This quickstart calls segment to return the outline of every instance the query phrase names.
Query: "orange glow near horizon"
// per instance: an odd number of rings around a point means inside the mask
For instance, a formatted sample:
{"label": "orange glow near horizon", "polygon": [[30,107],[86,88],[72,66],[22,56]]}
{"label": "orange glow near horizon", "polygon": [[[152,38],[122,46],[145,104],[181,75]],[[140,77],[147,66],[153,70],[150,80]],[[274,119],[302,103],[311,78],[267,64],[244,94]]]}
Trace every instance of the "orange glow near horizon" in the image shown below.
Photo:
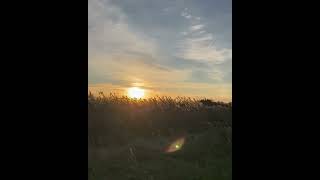
{"label": "orange glow near horizon", "polygon": [[[110,93],[115,94],[118,96],[127,96],[130,98],[138,98],[136,99],[144,98],[146,99],[154,97],[163,96],[168,96],[174,98],[179,97],[188,97],[192,98],[199,99],[207,98],[216,101],[228,102],[232,102],[232,94],[228,93],[221,93],[221,91],[215,91],[214,89],[209,93],[200,94],[186,93],[180,92],[183,90],[189,88],[184,86],[177,91],[171,91],[164,89],[168,87],[167,85],[159,84],[151,84],[144,82],[143,84],[133,83],[125,85],[102,84],[88,84],[88,92],[89,92],[96,96],[99,96],[99,92],[103,92],[105,95],[109,95]],[[175,86],[173,86],[174,89],[179,89]],[[208,87],[204,87],[199,89],[201,90]],[[213,95],[210,94],[215,94]]]}

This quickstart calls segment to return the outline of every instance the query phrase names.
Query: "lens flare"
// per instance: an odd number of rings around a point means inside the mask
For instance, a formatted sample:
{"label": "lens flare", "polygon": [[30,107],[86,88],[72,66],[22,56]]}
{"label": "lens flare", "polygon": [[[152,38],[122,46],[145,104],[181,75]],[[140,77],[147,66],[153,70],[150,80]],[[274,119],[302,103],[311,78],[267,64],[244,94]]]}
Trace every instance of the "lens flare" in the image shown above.
{"label": "lens flare", "polygon": [[183,137],[181,138],[179,138],[173,142],[166,148],[165,152],[168,153],[169,153],[177,151],[181,149],[185,142],[185,138]]}

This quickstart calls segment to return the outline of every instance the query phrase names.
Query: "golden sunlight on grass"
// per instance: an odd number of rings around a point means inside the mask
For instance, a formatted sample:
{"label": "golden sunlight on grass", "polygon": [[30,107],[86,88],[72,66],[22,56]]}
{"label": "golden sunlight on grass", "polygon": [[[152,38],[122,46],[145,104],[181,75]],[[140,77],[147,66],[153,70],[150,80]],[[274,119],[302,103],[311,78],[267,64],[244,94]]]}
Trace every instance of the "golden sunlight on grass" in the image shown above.
{"label": "golden sunlight on grass", "polygon": [[128,96],[131,98],[135,98],[140,99],[138,98],[143,98],[145,93],[144,91],[145,90],[138,87],[132,87],[128,89]]}

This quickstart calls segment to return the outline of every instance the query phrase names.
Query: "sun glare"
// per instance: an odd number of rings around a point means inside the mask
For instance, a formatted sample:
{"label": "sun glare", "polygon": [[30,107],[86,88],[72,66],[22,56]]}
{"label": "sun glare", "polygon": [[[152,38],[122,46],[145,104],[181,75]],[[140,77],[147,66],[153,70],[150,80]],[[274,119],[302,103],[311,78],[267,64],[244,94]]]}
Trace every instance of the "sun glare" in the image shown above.
{"label": "sun glare", "polygon": [[144,97],[144,90],[140,88],[136,87],[132,87],[128,89],[128,96],[131,98],[139,98],[137,99]]}

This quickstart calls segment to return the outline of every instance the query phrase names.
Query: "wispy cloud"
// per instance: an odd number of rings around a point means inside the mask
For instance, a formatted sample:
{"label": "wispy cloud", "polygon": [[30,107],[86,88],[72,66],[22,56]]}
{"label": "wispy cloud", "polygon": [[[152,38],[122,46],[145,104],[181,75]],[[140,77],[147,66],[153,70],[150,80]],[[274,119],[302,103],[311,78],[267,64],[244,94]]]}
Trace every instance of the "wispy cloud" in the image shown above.
{"label": "wispy cloud", "polygon": [[[156,62],[156,58],[160,58],[157,49],[157,45],[152,39],[130,29],[126,14],[121,9],[107,1],[89,0],[88,6],[89,14],[89,26],[88,30],[89,50],[89,71],[91,72],[89,75],[89,80],[94,79],[98,79],[111,81],[115,84],[118,82],[126,82],[131,77],[139,76],[140,78],[149,79],[154,76],[169,77],[171,72],[169,68],[161,65]],[[92,80],[91,83],[96,81]]]}
{"label": "wispy cloud", "polygon": [[199,20],[202,18],[195,16],[191,15],[191,14],[188,8],[186,8],[181,12],[181,16],[189,20]]}
{"label": "wispy cloud", "polygon": [[188,19],[192,18],[192,16],[186,12],[184,10],[182,13],[181,11],[181,16],[186,17],[184,18]]}
{"label": "wispy cloud", "polygon": [[[189,73],[186,82],[195,83],[220,84],[226,83],[231,83],[231,69],[232,49],[220,47],[216,44],[215,39],[214,33],[211,33],[209,29],[206,27],[206,23],[199,17],[192,16],[192,14],[185,9],[183,12],[184,16],[183,17],[190,23],[183,32],[181,32],[182,35],[176,46],[176,51],[175,55],[176,57],[190,61],[200,62],[206,64],[206,68],[193,68]],[[189,19],[185,17],[187,14],[196,18]],[[226,63],[227,61],[229,65],[222,65]]]}
{"label": "wispy cloud", "polygon": [[201,29],[205,27],[203,24],[197,24],[199,25],[190,26],[190,31],[196,31]]}
{"label": "wispy cloud", "polygon": [[[191,60],[208,62],[216,64],[220,64],[226,60],[232,58],[232,50],[224,48],[218,48],[214,43],[214,37],[212,33],[208,33],[205,29],[205,24],[195,24],[195,21],[190,20],[190,24],[188,30],[189,31],[183,31],[182,33],[185,37],[178,42],[177,46],[177,50],[176,57]],[[192,17],[190,13],[187,13],[185,9],[182,13],[184,17],[188,15]],[[202,18],[198,17],[195,19],[199,20]]]}
{"label": "wispy cloud", "polygon": [[131,30],[127,22],[127,17],[125,13],[123,13],[121,9],[116,6],[112,4],[107,0],[103,1],[95,0],[89,0],[88,3],[88,23],[90,27],[88,30],[89,50],[97,50],[104,53],[109,55],[124,54],[130,54],[130,52],[135,53],[152,54],[156,54],[156,45],[152,42],[153,40]]}
{"label": "wispy cloud", "polygon": [[[175,1],[167,0],[161,1],[137,0],[133,2],[129,0],[124,1],[110,0],[88,0],[88,7],[89,75],[89,86],[96,90],[101,88],[105,91],[110,90],[122,92],[129,86],[141,86],[153,93],[185,95],[201,95],[209,97],[231,97],[231,73],[232,49],[223,47],[224,43],[229,43],[230,38],[226,38],[224,25],[230,22],[223,19],[219,20],[219,14],[210,12],[196,1],[185,8],[187,4],[182,1]],[[221,9],[219,4],[214,9]],[[209,2],[201,2],[210,4]]]}

